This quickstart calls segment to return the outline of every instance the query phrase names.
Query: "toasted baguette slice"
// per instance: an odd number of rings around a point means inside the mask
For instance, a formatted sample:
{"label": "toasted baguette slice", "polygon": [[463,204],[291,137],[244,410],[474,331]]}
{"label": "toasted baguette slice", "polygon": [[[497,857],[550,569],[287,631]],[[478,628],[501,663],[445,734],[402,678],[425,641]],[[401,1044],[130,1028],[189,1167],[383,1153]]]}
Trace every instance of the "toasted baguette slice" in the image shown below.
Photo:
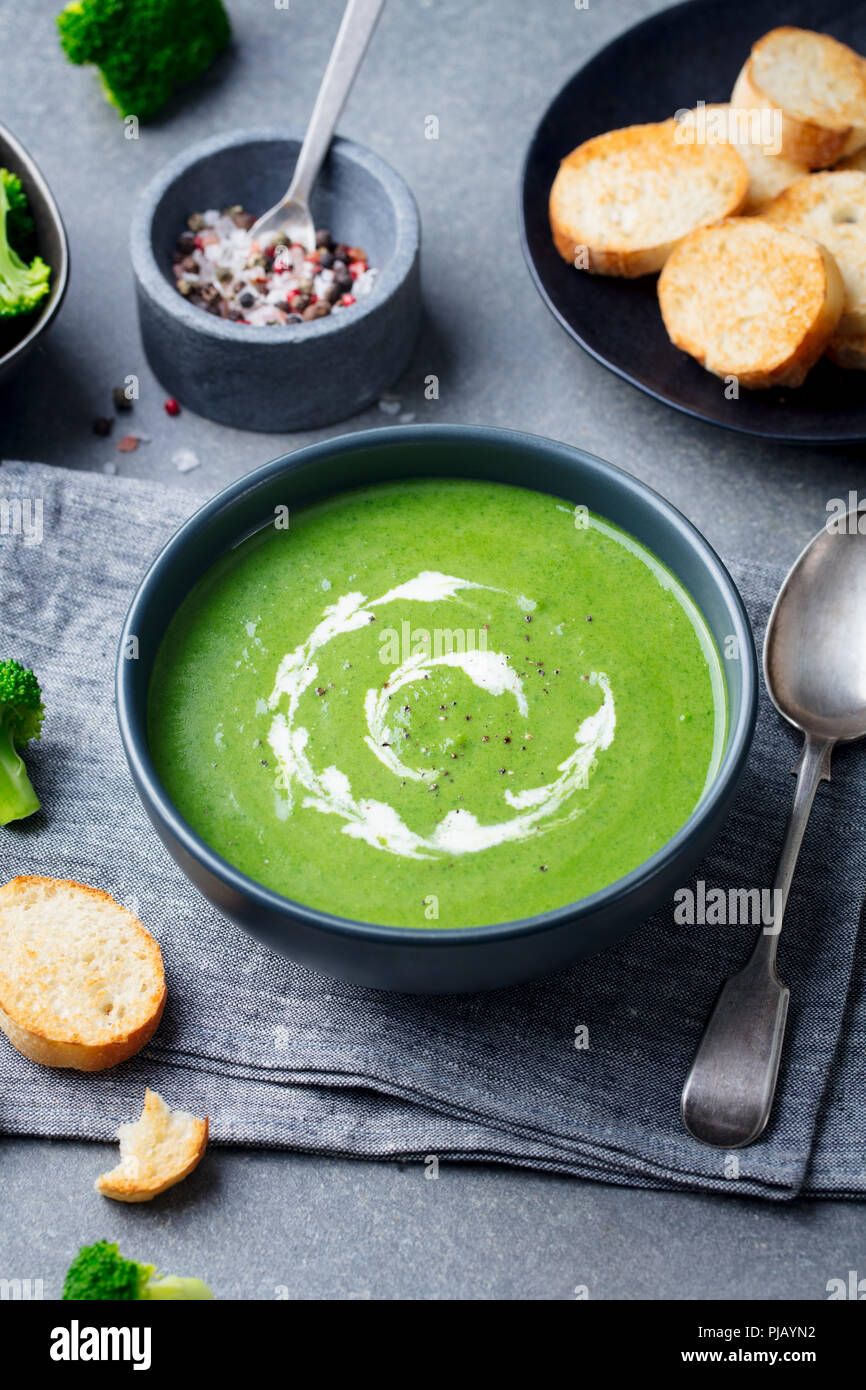
{"label": "toasted baguette slice", "polygon": [[562,161],[550,193],[549,212],[555,247],[567,262],[600,274],[632,278],[659,270],[678,241],[691,230],[741,210],[748,193],[748,172],[740,156],[728,145],[689,144],[678,135],[679,123],[673,119],[661,123],[633,126],[595,137],[580,145]]}
{"label": "toasted baguette slice", "polygon": [[730,102],[738,108],[761,107],[782,112],[782,155],[805,164],[810,168],[824,168],[866,145],[866,61],[855,51],[827,35],[784,25],[759,38],[737,79]]}
{"label": "toasted baguette slice", "polygon": [[776,153],[769,122],[759,107],[750,111],[737,108],[730,104],[714,103],[683,114],[679,121],[686,143],[700,142],[732,145],[743,158],[749,174],[749,184],[747,198],[742,210],[744,215],[756,215],[788,186],[810,172],[806,164],[785,158]]}
{"label": "toasted baguette slice", "polygon": [[143,1112],[139,1120],[119,1126],[120,1164],[97,1179],[94,1187],[104,1196],[123,1202],[141,1202],[150,1200],[189,1175],[202,1159],[208,1142],[209,1121],[183,1111],[172,1111],[157,1093],[147,1088]]}
{"label": "toasted baguette slice", "polygon": [[137,1052],[153,1035],[162,1015],[167,994],[160,948],[134,915],[104,892],[70,881],[38,877],[17,877],[0,888],[0,1026],[14,1046],[33,1061],[50,1066],[95,1072],[115,1065]]}
{"label": "toasted baguette slice", "polygon": [[719,377],[735,377],[741,386],[752,390],[775,386],[799,386],[828,344],[841,313],[844,292],[840,273],[830,253],[815,241],[758,218],[738,218],[691,233],[672,254],[659,279],[659,299],[665,326],[673,342]]}
{"label": "toasted baguette slice", "polygon": [[866,172],[866,146],[856,153],[841,160],[834,166],[834,171],[855,170],[855,171]]}
{"label": "toasted baguette slice", "polygon": [[844,337],[837,334],[831,339],[826,351],[829,358],[840,367],[853,370],[866,370],[866,335]]}
{"label": "toasted baguette slice", "polygon": [[765,219],[812,237],[819,241],[831,251],[840,269],[845,287],[845,301],[837,332],[844,337],[866,333],[866,173],[854,170],[818,172],[795,183],[768,206],[763,213]]}

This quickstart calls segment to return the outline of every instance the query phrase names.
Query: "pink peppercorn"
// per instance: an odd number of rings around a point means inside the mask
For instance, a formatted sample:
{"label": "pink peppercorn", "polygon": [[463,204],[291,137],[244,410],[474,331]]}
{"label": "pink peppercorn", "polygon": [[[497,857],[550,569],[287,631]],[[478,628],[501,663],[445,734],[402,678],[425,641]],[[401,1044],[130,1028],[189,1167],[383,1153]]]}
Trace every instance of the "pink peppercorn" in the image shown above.
{"label": "pink peppercorn", "polygon": [[348,269],[353,279],[356,279],[367,270],[367,266],[365,262],[361,261],[354,261],[349,264]]}
{"label": "pink peppercorn", "polygon": [[340,302],[344,307],[348,307],[356,303],[356,297],[348,293],[347,293],[341,296]]}
{"label": "pink peppercorn", "polygon": [[167,414],[171,416],[177,416],[180,412],[180,406],[178,402],[175,398],[169,398],[164,402],[164,407]]}

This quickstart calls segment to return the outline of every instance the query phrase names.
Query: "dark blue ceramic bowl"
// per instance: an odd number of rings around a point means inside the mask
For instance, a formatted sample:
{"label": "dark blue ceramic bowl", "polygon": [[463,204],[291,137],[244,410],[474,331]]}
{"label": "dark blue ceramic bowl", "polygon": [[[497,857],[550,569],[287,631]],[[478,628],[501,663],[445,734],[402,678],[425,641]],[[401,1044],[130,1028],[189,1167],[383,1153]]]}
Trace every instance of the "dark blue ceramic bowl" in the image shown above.
{"label": "dark blue ceramic bowl", "polygon": [[[156,830],[178,864],[212,903],[253,935],[296,960],[335,977],[375,987],[420,993],[467,992],[504,986],[541,976],[620,941],[681,886],[720,830],[748,755],[756,719],[757,663],[748,619],[729,573],[701,535],[673,506],[632,476],[578,449],[537,437],[502,430],[445,425],[373,430],[315,444],[264,466],[225,489],[187,521],[159,555],[135,595],[122,632],[117,670],[117,705],[121,735],[135,784]],[[181,817],[160,783],[149,755],[146,733],[147,694],[154,658],[168,623],[182,598],[220,555],[272,519],[276,505],[296,506],[317,496],[378,481],[430,475],[479,478],[535,488],[583,504],[631,533],[658,555],[688,589],[702,611],[721,652],[735,639],[740,658],[723,661],[730,716],[719,774],[686,824],[660,851],[634,871],[595,894],[551,912],[498,925],[450,929],[407,929],[348,920],[295,902],[254,882],[211,849]],[[137,638],[138,660],[125,660],[131,637]]]}

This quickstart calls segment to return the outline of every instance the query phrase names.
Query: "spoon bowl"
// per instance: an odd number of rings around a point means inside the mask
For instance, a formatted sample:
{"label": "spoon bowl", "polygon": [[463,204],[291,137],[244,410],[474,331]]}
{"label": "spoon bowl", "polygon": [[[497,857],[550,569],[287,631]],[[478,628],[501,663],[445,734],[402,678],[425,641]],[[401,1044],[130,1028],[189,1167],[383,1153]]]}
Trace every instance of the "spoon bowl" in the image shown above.
{"label": "spoon bowl", "polygon": [[840,742],[866,736],[866,508],[848,513],[832,530],[829,522],[800,555],[777,596],[768,624],[764,652],[764,672],[769,694],[778,711],[797,729]]}
{"label": "spoon bowl", "polygon": [[251,237],[260,245],[265,247],[274,242],[278,236],[283,235],[288,242],[300,245],[308,253],[315,250],[316,240],[314,219],[306,201],[294,197],[289,201],[282,201],[260,217],[251,229]]}

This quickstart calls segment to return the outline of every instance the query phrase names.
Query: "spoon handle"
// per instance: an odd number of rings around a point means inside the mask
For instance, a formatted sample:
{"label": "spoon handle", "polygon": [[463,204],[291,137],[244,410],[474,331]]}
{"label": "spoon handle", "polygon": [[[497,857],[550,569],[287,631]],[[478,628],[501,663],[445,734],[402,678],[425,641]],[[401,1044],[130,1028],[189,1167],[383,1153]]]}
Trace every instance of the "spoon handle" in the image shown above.
{"label": "spoon handle", "polygon": [[385,0],[348,0],[341,24],[319,91],[290,187],[283,202],[296,200],[306,203],[330,144],[338,120],[365,53]]}
{"label": "spoon handle", "polygon": [[835,741],[807,736],[797,771],[797,786],[779,860],[773,892],[774,909],[745,966],[724,983],[703,1035],[682,1092],[681,1113],[686,1130],[703,1143],[728,1149],[749,1145],[761,1134],[769,1117],[777,1080],[790,992],[776,974],[776,949],[791,882],[819,781],[829,779],[831,753]]}

